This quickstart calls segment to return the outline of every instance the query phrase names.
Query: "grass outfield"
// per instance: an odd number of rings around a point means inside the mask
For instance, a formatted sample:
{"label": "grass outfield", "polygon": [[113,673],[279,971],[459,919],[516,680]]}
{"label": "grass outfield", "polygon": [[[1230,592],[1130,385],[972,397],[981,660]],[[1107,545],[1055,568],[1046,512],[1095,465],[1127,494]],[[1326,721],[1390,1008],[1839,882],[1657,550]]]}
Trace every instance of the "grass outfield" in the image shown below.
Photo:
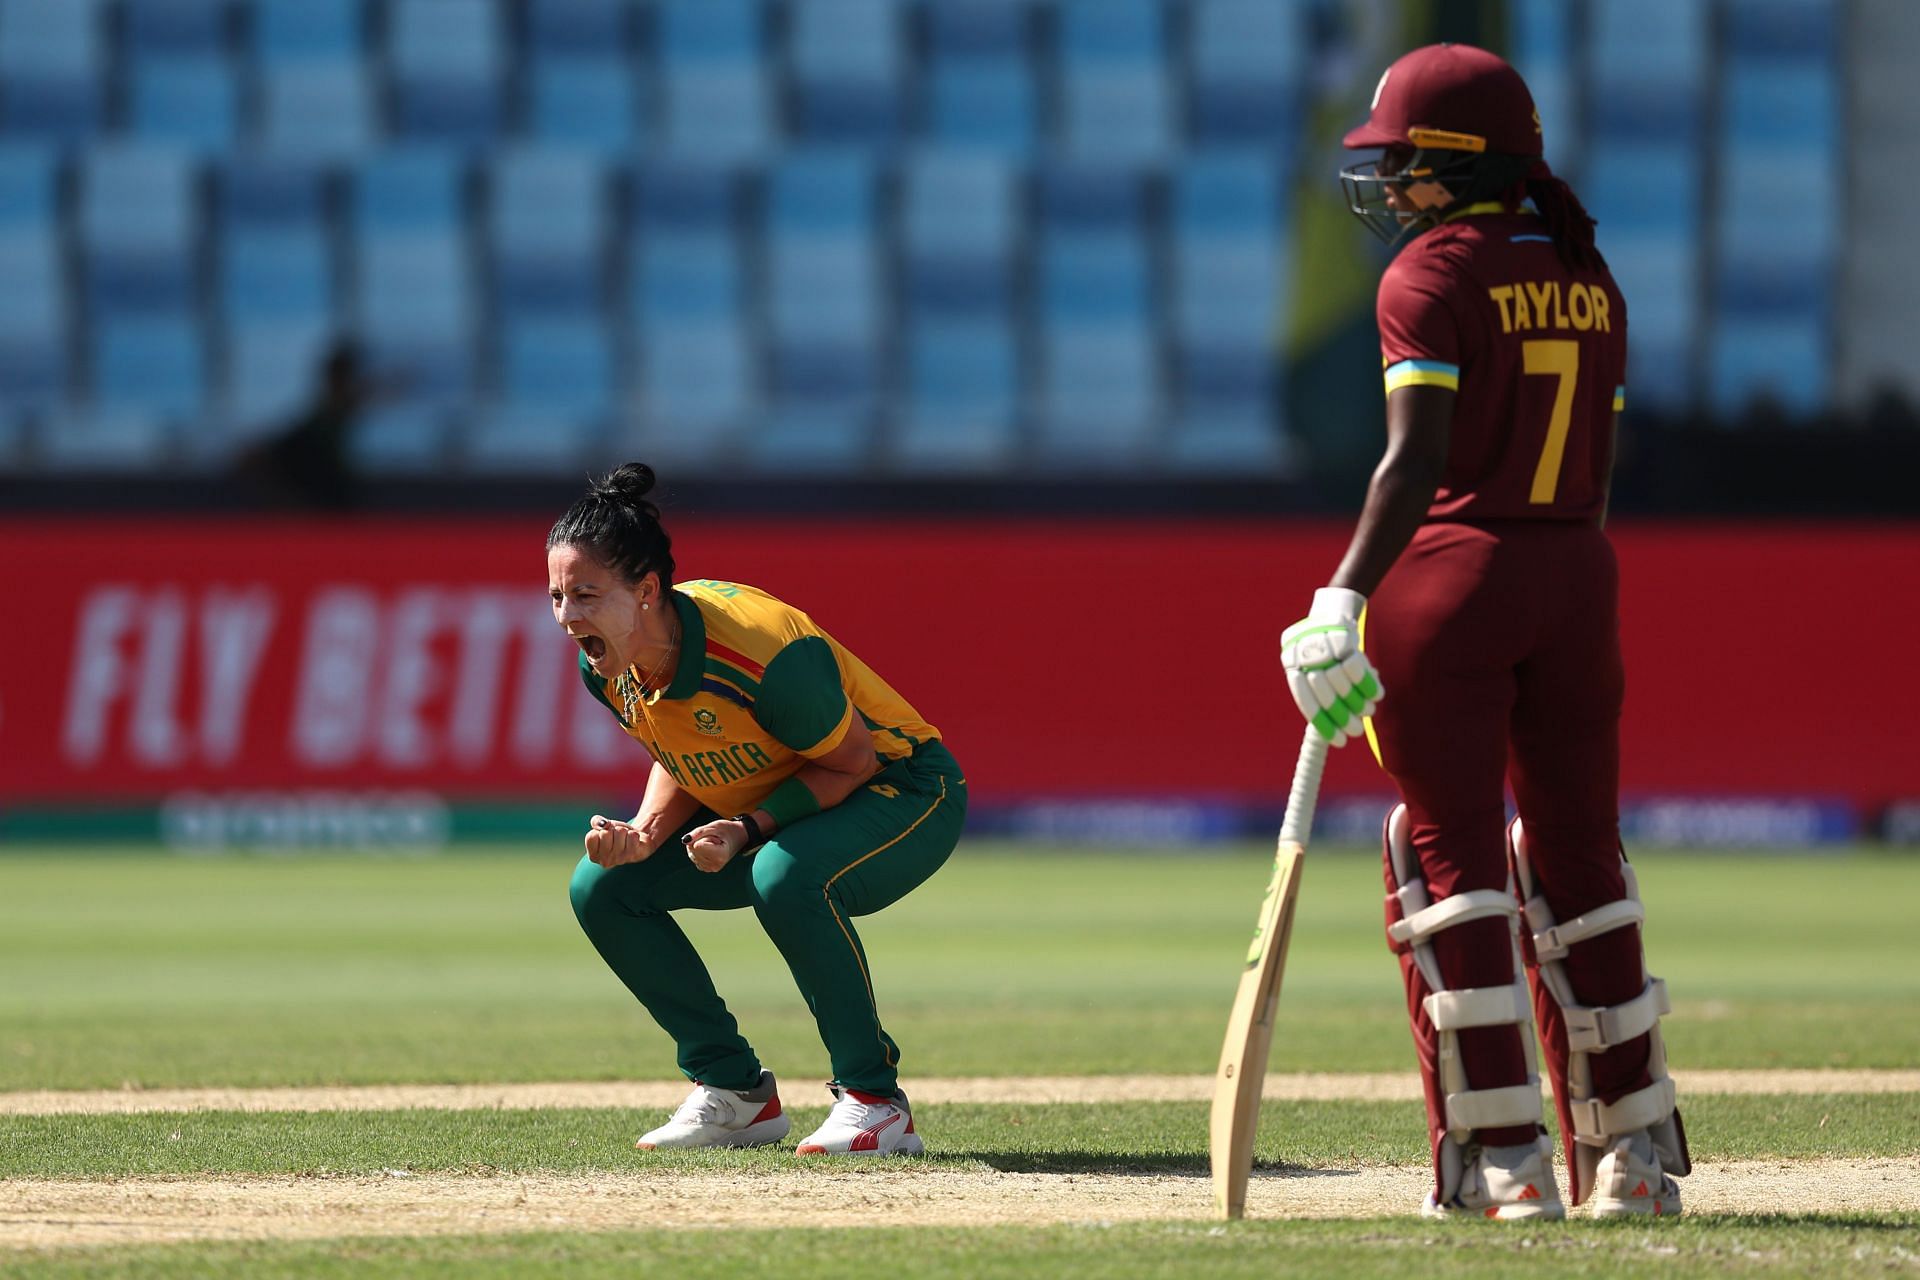
{"label": "grass outfield", "polygon": [[[1378,1171],[1406,1180],[1423,1161],[1421,1114],[1411,1102],[1268,1102],[1258,1140],[1266,1219],[1222,1226],[1204,1221],[1204,1103],[948,1103],[925,1109],[930,1158],[862,1168],[844,1202],[862,1237],[804,1227],[715,1226],[697,1214],[664,1231],[644,1211],[592,1220],[588,1228],[528,1233],[560,1215],[466,1224],[341,1230],[352,1239],[214,1240],[274,1230],[343,1196],[516,1187],[545,1205],[575,1186],[648,1189],[682,1208],[725,1193],[841,1200],[841,1186],[783,1151],[678,1153],[638,1166],[629,1145],[640,1115],[599,1109],[0,1115],[0,1276],[512,1275],[847,1276],[1527,1275],[1920,1273],[1920,1218],[1903,1190],[1880,1212],[1841,1212],[1820,1190],[1824,1159],[1848,1162],[1849,1175],[1908,1188],[1920,1173],[1920,1093],[1688,1097],[1703,1205],[1716,1168],[1812,1168],[1814,1192],[1767,1216],[1715,1211],[1664,1224],[1572,1223],[1514,1230],[1373,1216],[1337,1221],[1275,1221],[1290,1201]],[[590,951],[564,902],[569,850],[455,851],[434,858],[194,858],[49,849],[0,852],[0,1090],[184,1086],[661,1079],[672,1075],[670,1047]],[[1268,861],[1262,848],[1176,857],[1080,855],[976,842],[918,894],[862,925],[887,1022],[906,1050],[906,1077],[1210,1073]],[[1651,915],[1649,955],[1677,1002],[1667,1036],[1677,1068],[1910,1067],[1920,1062],[1920,970],[1911,964],[1905,916],[1920,896],[1920,860],[1865,851],[1800,858],[1648,852],[1635,856]],[[1299,907],[1273,1071],[1411,1071],[1397,973],[1381,937],[1377,854],[1316,849]],[[747,912],[682,916],[763,1057],[783,1075],[797,1135],[822,1114],[825,1056],[783,966]],[[175,1244],[131,1246],[113,1230],[148,1195],[218,1193],[223,1186],[287,1195]],[[914,1202],[1011,1181],[1031,1197],[1089,1198],[1078,1225],[898,1223]],[[21,1248],[70,1220],[62,1207],[11,1209],[34,1186],[91,1194],[98,1247]],[[1101,1216],[1098,1187],[1175,1188],[1183,1208]]]}
{"label": "grass outfield", "polygon": [[[452,852],[428,859],[127,857],[67,850],[0,855],[0,1090],[141,1086],[662,1078],[673,1075],[671,1049],[580,936],[564,897],[571,851]],[[920,892],[862,924],[882,1007],[912,1076],[1210,1071],[1267,868],[1264,850],[1186,857],[1055,855],[1016,846],[972,844]],[[1920,974],[1907,939],[1911,903],[1920,900],[1920,859],[1868,853],[1798,858],[1648,852],[1635,857],[1650,910],[1648,954],[1674,996],[1669,1052],[1679,1067],[1893,1067],[1920,1064]],[[1396,970],[1382,940],[1377,854],[1316,850],[1306,875],[1271,1070],[1402,1071],[1411,1064]],[[799,1081],[827,1069],[811,1020],[750,913],[681,913],[722,990],[769,1066]]]}
{"label": "grass outfield", "polygon": [[851,1250],[845,1232],[820,1230],[645,1232],[297,1243],[253,1243],[70,1254],[33,1264],[30,1274],[57,1280],[133,1275],[158,1280],[295,1275],[339,1280],[430,1275],[622,1280],[653,1275],[695,1280],[774,1275],[795,1280],[921,1277],[948,1280],[993,1276],[1102,1280],[1114,1277],[1271,1280],[1277,1276],[1308,1276],[1331,1280],[1389,1275],[1484,1280],[1489,1277],[1749,1276],[1846,1277],[1913,1274],[1918,1216],[1839,1216],[1796,1220],[1746,1217],[1684,1219],[1656,1224],[1568,1224],[1520,1229],[1498,1223],[1427,1224],[1418,1221],[1241,1223],[1230,1228],[1198,1223],[1140,1223],[1037,1229],[871,1228]]}

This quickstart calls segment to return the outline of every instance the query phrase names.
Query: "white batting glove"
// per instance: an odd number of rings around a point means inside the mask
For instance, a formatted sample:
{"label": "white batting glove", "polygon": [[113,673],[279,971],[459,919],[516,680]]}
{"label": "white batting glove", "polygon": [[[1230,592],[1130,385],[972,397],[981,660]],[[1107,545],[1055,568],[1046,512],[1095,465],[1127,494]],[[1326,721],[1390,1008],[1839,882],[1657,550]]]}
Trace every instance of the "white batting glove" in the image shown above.
{"label": "white batting glove", "polygon": [[1281,639],[1281,657],[1291,692],[1304,717],[1336,748],[1361,733],[1361,717],[1371,716],[1384,692],[1375,669],[1359,646],[1358,621],[1367,598],[1351,590],[1328,587],[1316,591],[1308,617],[1285,629]]}

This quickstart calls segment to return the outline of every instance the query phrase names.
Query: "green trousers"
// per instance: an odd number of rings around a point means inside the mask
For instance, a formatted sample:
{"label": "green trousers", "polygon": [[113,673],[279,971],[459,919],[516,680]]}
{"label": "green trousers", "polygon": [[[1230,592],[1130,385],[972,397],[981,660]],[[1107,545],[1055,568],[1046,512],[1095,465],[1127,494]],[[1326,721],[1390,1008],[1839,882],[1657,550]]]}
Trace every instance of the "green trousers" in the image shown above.
{"label": "green trousers", "polygon": [[[713,984],[707,968],[670,912],[678,909],[727,910],[750,907],[787,963],[828,1051],[836,1084],[884,1095],[895,1090],[899,1049],[880,1023],[867,958],[851,920],[894,903],[941,868],[957,843],[966,810],[966,782],[951,754],[936,740],[919,745],[912,757],[894,762],[838,805],[795,822],[754,853],[736,857],[718,873],[701,872],[686,858],[677,837],[644,861],[605,870],[584,857],[574,872],[569,892],[576,917],[599,953],[677,1046],[677,1063],[684,1075],[719,1088],[749,1089],[760,1079],[761,1063]],[[713,820],[702,812],[688,827]]]}

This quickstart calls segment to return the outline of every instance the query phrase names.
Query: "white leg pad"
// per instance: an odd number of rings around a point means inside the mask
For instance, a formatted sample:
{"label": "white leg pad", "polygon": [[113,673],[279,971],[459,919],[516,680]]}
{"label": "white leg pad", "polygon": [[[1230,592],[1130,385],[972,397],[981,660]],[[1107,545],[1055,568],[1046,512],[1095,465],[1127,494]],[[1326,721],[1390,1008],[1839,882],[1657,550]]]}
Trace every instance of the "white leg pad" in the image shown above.
{"label": "white leg pad", "polygon": [[[1474,1130],[1540,1124],[1540,1088],[1534,1042],[1532,1006],[1518,956],[1518,902],[1511,890],[1477,890],[1455,894],[1436,903],[1430,901],[1423,876],[1406,835],[1405,809],[1401,806],[1390,817],[1388,827],[1389,859],[1396,886],[1389,899],[1401,916],[1386,929],[1397,950],[1408,953],[1430,992],[1422,998],[1422,1008],[1438,1035],[1437,1075],[1444,1101],[1447,1138],[1438,1154],[1442,1201],[1455,1192],[1464,1168],[1463,1152]],[[1515,982],[1495,987],[1447,989],[1431,944],[1436,934],[1463,924],[1492,918],[1506,919],[1514,951]],[[1521,1085],[1472,1089],[1459,1054],[1458,1033],[1463,1030],[1510,1025],[1519,1027],[1528,1077]]]}
{"label": "white leg pad", "polygon": [[[1527,857],[1520,820],[1513,821],[1509,836],[1527,923],[1533,942],[1539,982],[1559,1008],[1567,1039],[1566,1105],[1572,1119],[1575,1204],[1584,1199],[1600,1159],[1620,1137],[1646,1130],[1667,1173],[1684,1176],[1690,1166],[1676,1108],[1675,1086],[1667,1070],[1659,1019],[1671,1010],[1665,981],[1649,975],[1639,996],[1614,1006],[1587,1006],[1577,1001],[1563,963],[1572,946],[1611,931],[1645,922],[1635,872],[1622,860],[1625,897],[1559,923],[1536,886]],[[1591,1056],[1642,1036],[1649,1036],[1649,1086],[1606,1105],[1593,1093]]]}

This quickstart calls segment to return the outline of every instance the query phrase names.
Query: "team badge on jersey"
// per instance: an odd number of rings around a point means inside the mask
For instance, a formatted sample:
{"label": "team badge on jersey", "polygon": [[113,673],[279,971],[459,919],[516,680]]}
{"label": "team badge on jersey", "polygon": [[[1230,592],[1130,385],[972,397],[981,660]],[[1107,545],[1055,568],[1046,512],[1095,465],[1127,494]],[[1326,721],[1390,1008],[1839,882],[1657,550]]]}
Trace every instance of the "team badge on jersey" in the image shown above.
{"label": "team badge on jersey", "polygon": [[724,730],[715,713],[707,708],[698,708],[693,713],[693,718],[696,729],[703,734],[717,737],[723,735]]}

